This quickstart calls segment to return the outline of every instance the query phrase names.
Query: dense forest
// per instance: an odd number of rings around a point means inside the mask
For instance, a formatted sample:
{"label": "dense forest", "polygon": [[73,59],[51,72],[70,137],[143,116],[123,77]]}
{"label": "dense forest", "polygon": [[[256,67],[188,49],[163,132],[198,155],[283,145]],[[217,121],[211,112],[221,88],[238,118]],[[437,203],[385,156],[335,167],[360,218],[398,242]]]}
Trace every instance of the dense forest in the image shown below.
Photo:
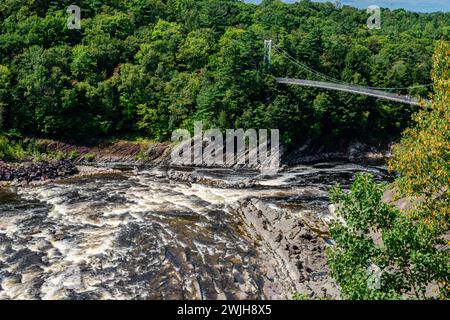
{"label": "dense forest", "polygon": [[[370,31],[366,25],[367,11],[345,6],[339,9],[331,3],[316,3],[309,1],[287,4],[277,0],[264,0],[260,6],[232,0],[4,0],[0,4],[0,91],[1,131],[9,137],[31,136],[80,141],[111,137],[144,137],[166,141],[175,128],[192,128],[194,120],[204,120],[204,127],[235,128],[280,128],[284,143],[299,143],[312,140],[327,143],[358,137],[372,142],[397,136],[408,123],[415,107],[357,95],[276,84],[274,76],[314,79],[297,65],[274,51],[270,68],[263,64],[264,40],[268,39],[295,59],[328,76],[349,83],[375,87],[407,87],[431,83],[431,59],[437,40],[450,38],[450,13],[419,14],[400,10],[382,10],[382,29]],[[68,30],[66,8],[73,3],[81,7],[81,30]],[[426,97],[431,87],[415,87],[395,92]]]}

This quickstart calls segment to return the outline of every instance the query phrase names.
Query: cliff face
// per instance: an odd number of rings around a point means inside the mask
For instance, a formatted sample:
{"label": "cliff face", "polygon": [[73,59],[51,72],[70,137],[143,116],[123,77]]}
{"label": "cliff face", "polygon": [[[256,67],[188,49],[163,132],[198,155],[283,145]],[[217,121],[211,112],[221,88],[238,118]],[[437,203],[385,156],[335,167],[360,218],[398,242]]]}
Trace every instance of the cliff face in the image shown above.
{"label": "cliff face", "polygon": [[[94,164],[104,165],[149,166],[182,167],[187,165],[174,162],[171,156],[173,152],[181,147],[183,143],[177,145],[169,143],[120,141],[112,143],[105,143],[95,146],[80,146],[52,140],[38,140],[38,145],[42,152],[64,159],[59,161],[49,160],[36,163],[33,158],[18,164],[0,162],[0,181],[12,181],[23,183],[51,180],[68,177],[78,173],[76,166]],[[390,154],[390,144],[385,144],[377,148],[355,142],[333,148],[317,147],[306,145],[288,151],[283,145],[280,149],[280,159],[273,160],[279,155],[267,157],[264,162],[250,165],[247,161],[249,155],[257,153],[257,149],[248,150],[233,162],[225,162],[219,165],[213,165],[203,162],[190,164],[186,167],[209,168],[224,168],[260,170],[263,175],[267,172],[264,168],[272,162],[279,164],[279,171],[287,170],[289,166],[334,161],[339,161],[365,163],[382,163]],[[197,177],[189,174],[184,176],[181,171],[176,171],[173,178],[181,181],[208,184],[208,179],[204,177]],[[254,183],[251,179],[233,187],[251,187]],[[230,182],[226,181],[223,186],[229,188]],[[185,145],[190,142],[184,142]]]}
{"label": "cliff face", "polygon": [[282,157],[282,163],[289,166],[301,164],[305,164],[332,161],[346,161],[364,163],[384,163],[386,159],[391,157],[391,148],[394,143],[393,141],[385,141],[375,145],[371,145],[354,140],[356,141],[339,142],[332,146],[317,145],[309,143],[287,150]]}

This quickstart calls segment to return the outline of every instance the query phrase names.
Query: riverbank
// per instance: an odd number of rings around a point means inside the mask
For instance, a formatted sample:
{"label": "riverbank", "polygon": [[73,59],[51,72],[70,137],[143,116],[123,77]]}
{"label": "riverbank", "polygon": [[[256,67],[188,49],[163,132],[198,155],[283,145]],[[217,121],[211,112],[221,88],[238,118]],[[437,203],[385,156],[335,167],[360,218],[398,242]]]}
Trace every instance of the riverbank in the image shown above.
{"label": "riverbank", "polygon": [[[55,180],[77,175],[95,174],[99,171],[98,166],[112,166],[116,165],[133,166],[171,166],[171,155],[174,145],[169,142],[137,141],[125,141],[121,140],[101,143],[93,146],[77,145],[59,141],[44,139],[37,139],[34,143],[34,147],[40,151],[39,157],[45,160],[41,160],[32,157],[18,162],[12,162],[0,161],[0,183],[32,183]],[[316,146],[309,144],[295,148],[287,149],[281,146],[280,163],[280,170],[286,170],[288,167],[325,162],[348,162],[374,164],[382,164],[390,155],[391,143],[384,143],[374,147],[359,142],[343,143],[333,147]],[[207,179],[190,175],[184,176],[179,171],[175,178],[187,182],[208,183]],[[229,164],[213,167],[215,168],[252,169],[259,169],[258,165],[254,166]],[[252,185],[252,181],[249,181],[239,187],[248,187]],[[192,166],[202,168],[212,168],[205,164]],[[80,173],[79,166],[85,166],[84,170]],[[226,182],[225,188],[230,183]]]}
{"label": "riverbank", "polygon": [[[119,163],[141,165],[149,164],[154,165],[159,165],[161,164],[170,165],[170,156],[174,145],[170,142],[136,141],[135,142],[119,140],[114,142],[102,143],[95,146],[81,146],[58,141],[42,139],[37,141],[38,146],[45,152],[54,154],[71,155],[73,160],[77,163],[84,163],[88,162],[101,163]],[[291,166],[303,164],[310,164],[322,162],[334,162],[338,161],[372,163],[381,163],[391,156],[391,147],[394,142],[381,142],[376,145],[370,145],[356,141],[339,143],[333,146],[314,145],[309,143],[295,147],[286,148],[282,145],[280,149],[281,157],[281,165]],[[229,165],[225,164],[223,167],[236,167],[233,164]],[[203,164],[198,167],[203,167],[207,165]]]}
{"label": "riverbank", "polygon": [[72,161],[64,160],[62,161],[44,161],[35,163],[33,162],[7,163],[0,160],[0,182],[22,184],[26,184],[59,179],[66,178],[78,174],[79,170]]}

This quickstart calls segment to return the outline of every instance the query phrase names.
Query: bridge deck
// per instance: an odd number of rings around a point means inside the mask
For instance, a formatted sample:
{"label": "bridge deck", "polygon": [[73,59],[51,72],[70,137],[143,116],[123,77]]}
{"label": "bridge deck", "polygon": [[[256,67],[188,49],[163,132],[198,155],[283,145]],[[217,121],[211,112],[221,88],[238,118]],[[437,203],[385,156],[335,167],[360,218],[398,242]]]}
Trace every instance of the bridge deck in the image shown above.
{"label": "bridge deck", "polygon": [[310,87],[321,88],[339,91],[361,94],[362,95],[370,96],[388,100],[407,104],[416,105],[420,105],[420,101],[414,98],[401,95],[363,87],[354,85],[346,85],[327,82],[316,81],[287,78],[275,78],[278,83],[298,85]]}

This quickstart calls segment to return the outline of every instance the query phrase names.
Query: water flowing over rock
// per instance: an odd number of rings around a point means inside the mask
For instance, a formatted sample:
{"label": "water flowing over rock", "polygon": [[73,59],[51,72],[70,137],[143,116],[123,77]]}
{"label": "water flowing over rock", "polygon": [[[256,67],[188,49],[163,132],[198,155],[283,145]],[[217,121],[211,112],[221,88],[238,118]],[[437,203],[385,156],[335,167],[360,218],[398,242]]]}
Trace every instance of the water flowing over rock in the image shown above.
{"label": "water flowing over rock", "polygon": [[356,171],[372,172],[382,180],[387,178],[383,167],[338,163],[324,163],[311,166],[296,166],[270,177],[254,170],[148,167],[122,168],[116,171],[105,171],[44,184],[0,188],[0,299],[267,299],[288,299],[297,292],[316,298],[338,298],[338,290],[329,276],[324,249],[332,243],[327,236],[327,222],[334,217],[328,209],[327,191],[330,185],[339,182],[346,187]]}

